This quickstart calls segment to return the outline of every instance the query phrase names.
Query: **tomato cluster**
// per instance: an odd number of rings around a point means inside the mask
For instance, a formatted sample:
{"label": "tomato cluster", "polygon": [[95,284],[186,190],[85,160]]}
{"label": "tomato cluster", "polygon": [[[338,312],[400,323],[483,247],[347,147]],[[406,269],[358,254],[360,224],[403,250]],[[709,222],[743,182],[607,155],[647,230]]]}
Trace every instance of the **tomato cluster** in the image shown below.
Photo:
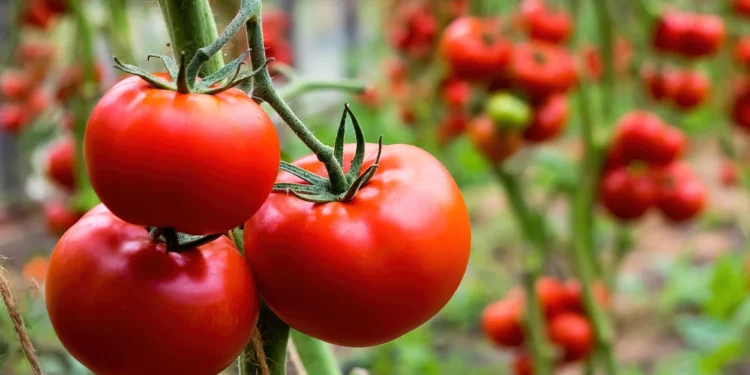
{"label": "tomato cluster", "polygon": [[653,47],[659,52],[674,53],[689,58],[695,58],[714,55],[721,48],[726,36],[725,24],[720,17],[710,14],[702,14],[686,12],[681,12],[674,10],[668,10],[660,15],[654,28],[652,42]]}
{"label": "tomato cluster", "polygon": [[551,9],[541,0],[523,0],[520,6],[520,10],[515,20],[518,27],[525,31],[528,36],[534,40],[556,44],[560,44],[568,40],[573,31],[573,22],[569,14],[563,11]]}
{"label": "tomato cluster", "polygon": [[[580,284],[575,280],[569,280],[564,283],[552,277],[543,277],[537,281],[535,289],[546,321],[547,331],[550,340],[558,349],[555,359],[557,365],[579,361],[588,357],[591,353],[594,343],[593,330],[586,313],[582,298]],[[482,328],[486,337],[499,347],[517,350],[514,368],[516,374],[533,374],[530,358],[522,346],[525,342],[524,317],[525,295],[520,289],[514,288],[502,299],[486,307],[482,315]],[[597,282],[593,285],[596,302],[604,308],[610,308],[610,293],[602,283]]]}
{"label": "tomato cluster", "polygon": [[42,29],[47,29],[51,27],[58,16],[64,14],[68,11],[67,0],[28,0],[24,5],[24,10],[20,15],[20,19],[23,24],[30,27]]}
{"label": "tomato cluster", "polygon": [[604,208],[615,218],[622,221],[630,221],[640,218],[652,207],[657,207],[665,218],[672,222],[682,222],[692,219],[701,212],[706,203],[706,189],[689,166],[679,160],[687,148],[687,142],[684,135],[677,129],[666,124],[655,114],[644,111],[633,111],[624,115],[618,122],[616,132],[608,150],[608,155],[600,184],[599,198]]}
{"label": "tomato cluster", "polygon": [[655,67],[647,64],[643,69],[641,76],[644,84],[651,97],[657,101],[673,103],[678,109],[688,111],[696,108],[706,102],[710,94],[711,88],[711,84],[708,78],[703,72],[690,69],[680,69],[672,67]]}

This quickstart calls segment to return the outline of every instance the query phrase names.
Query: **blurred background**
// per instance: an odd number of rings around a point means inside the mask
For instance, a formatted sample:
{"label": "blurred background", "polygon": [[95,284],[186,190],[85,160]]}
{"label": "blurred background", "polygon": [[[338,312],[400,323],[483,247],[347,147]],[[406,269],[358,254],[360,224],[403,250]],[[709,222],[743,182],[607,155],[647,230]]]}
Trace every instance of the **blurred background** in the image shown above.
{"label": "blurred background", "polygon": [[[696,217],[675,224],[653,210],[638,219],[622,223],[598,206],[594,230],[596,252],[612,266],[603,276],[611,297],[610,313],[615,332],[614,350],[622,374],[750,374],[750,257],[750,202],[746,175],[747,137],[733,112],[736,91],[748,62],[737,45],[745,32],[750,37],[750,18],[731,0],[602,0],[609,8],[614,36],[612,81],[603,71],[602,42],[592,1],[581,0],[582,7],[573,21],[571,34],[561,45],[575,59],[579,80],[593,103],[595,134],[609,135],[622,115],[636,109],[650,110],[688,137],[689,147],[683,158],[703,185],[706,205]],[[499,17],[504,36],[516,44],[530,38],[527,27],[517,21],[524,1],[384,0],[264,0],[264,30],[278,30],[279,40],[267,40],[268,54],[293,67],[299,76],[320,79],[356,78],[369,84],[366,94],[358,96],[322,91],[287,98],[289,102],[322,141],[332,144],[344,101],[350,103],[371,142],[382,134],[386,143],[412,143],[428,150],[443,162],[460,185],[471,215],[473,235],[471,263],[459,290],[441,313],[418,329],[391,343],[367,349],[334,348],[345,374],[357,366],[374,375],[449,374],[481,375],[513,373],[514,351],[498,347],[482,333],[482,311],[519,284],[525,247],[523,236],[492,164],[464,132],[486,102],[487,82],[448,86],[447,67],[438,47],[441,34],[451,20],[467,11]],[[123,76],[110,67],[112,54],[152,72],[161,69],[160,63],[146,60],[148,53],[169,53],[169,38],[156,1],[121,1],[126,12],[111,13],[112,1],[84,0],[93,35],[96,81],[91,88],[83,78],[82,48],[76,21],[70,12],[34,9],[40,2],[0,0],[0,251],[46,374],[88,374],[59,344],[46,316],[42,292],[47,259],[61,233],[75,221],[93,193],[74,189],[77,150],[66,135],[85,115],[76,102],[81,92],[100,94]],[[561,135],[541,143],[527,143],[501,163],[515,174],[530,204],[547,219],[546,235],[550,238],[544,273],[561,280],[576,279],[571,259],[570,197],[579,182],[577,167],[582,151],[579,89],[566,93],[569,111]],[[726,28],[720,48],[709,56],[689,59],[660,52],[651,43],[658,18],[670,9],[719,16]],[[652,67],[695,70],[706,77],[710,88],[698,104],[687,109],[666,103],[655,95],[643,70]],[[7,316],[0,305],[0,375],[29,373]],[[292,160],[309,152],[280,122],[285,160]],[[234,15],[239,1],[211,1],[220,31]],[[547,7],[572,17],[568,1],[546,0]],[[240,37],[222,52],[232,59],[245,48]],[[581,362],[558,368],[560,374],[584,373]],[[279,74],[276,82],[283,89],[290,81]]]}

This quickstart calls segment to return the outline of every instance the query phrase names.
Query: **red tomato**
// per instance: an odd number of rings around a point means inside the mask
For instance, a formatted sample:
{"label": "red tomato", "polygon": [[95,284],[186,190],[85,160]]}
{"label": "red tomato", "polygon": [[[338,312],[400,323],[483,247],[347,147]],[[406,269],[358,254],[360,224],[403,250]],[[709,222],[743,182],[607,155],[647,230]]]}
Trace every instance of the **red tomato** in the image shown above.
{"label": "red tomato", "polygon": [[603,75],[603,65],[602,58],[598,50],[594,46],[590,45],[582,46],[582,53],[584,65],[587,76],[593,80],[599,80]]}
{"label": "red tomato", "polygon": [[574,60],[570,54],[562,48],[556,45],[537,43],[521,43],[514,47],[510,68],[514,79],[519,86],[524,89],[534,98],[540,98],[549,96],[555,93],[564,93],[573,87],[577,81],[577,74]]}
{"label": "red tomato", "polygon": [[262,8],[262,25],[264,40],[264,45],[277,43],[275,42],[286,40],[286,33],[289,29],[290,24],[288,15],[283,9],[271,6],[267,6]]}
{"label": "red tomato", "polygon": [[491,163],[498,163],[503,161],[517,152],[520,148],[522,144],[522,140],[521,135],[517,131],[510,129],[504,129],[494,125],[491,119],[487,116],[481,116],[472,120],[468,129],[470,139],[479,152]]}
{"label": "red tomato", "polygon": [[422,4],[403,2],[398,7],[394,18],[388,26],[389,39],[393,47],[402,52],[414,58],[422,58],[427,56],[432,49],[438,30],[437,20],[429,7]]}
{"label": "red tomato", "polygon": [[68,191],[73,191],[76,186],[76,180],[75,167],[76,163],[75,146],[73,139],[69,137],[63,137],[50,145],[47,151],[47,155],[44,167],[46,176],[53,182]]}
{"label": "red tomato", "polygon": [[705,102],[710,94],[711,87],[708,77],[704,74],[698,71],[690,70],[686,70],[679,73],[680,80],[675,93],[673,99],[678,108],[685,110],[693,109]]}
{"label": "red tomato", "polygon": [[267,58],[274,58],[275,60],[270,63],[271,65],[281,63],[288,65],[293,65],[294,61],[294,51],[292,45],[288,41],[284,40],[279,40],[272,42],[264,42],[265,49]]}
{"label": "red tomato", "polygon": [[550,339],[553,343],[561,347],[563,351],[563,360],[567,362],[577,361],[586,357],[591,353],[593,346],[593,331],[591,325],[586,318],[578,314],[572,313],[565,313],[555,317],[549,322],[548,331]]}
{"label": "red tomato", "polygon": [[491,80],[495,78],[500,78],[506,75],[506,70],[511,57],[512,45],[500,34],[495,21],[465,16],[454,20],[445,30],[442,36],[440,44],[441,53],[446,60],[451,71],[458,78],[470,80]]}
{"label": "red tomato", "polygon": [[536,290],[540,304],[544,312],[548,318],[552,317],[563,312],[567,309],[568,295],[562,283],[557,279],[550,277],[543,277],[538,279],[536,285]]}
{"label": "red tomato", "polygon": [[46,305],[53,328],[68,352],[94,373],[111,375],[154,374],[217,374],[233,362],[250,339],[259,314],[259,301],[253,279],[242,256],[228,238],[222,237],[210,243],[178,253],[166,251],[165,244],[153,241],[143,226],[125,223],[100,204],[90,211],[64,234],[51,255],[46,284]]}
{"label": "red tomato", "polygon": [[663,172],[658,201],[658,208],[669,221],[677,223],[686,221],[691,219],[698,215],[703,209],[706,204],[707,197],[707,193],[705,188],[698,178],[694,175],[687,164],[679,163],[675,163],[666,167]]}
{"label": "red tomato", "polygon": [[27,110],[31,115],[36,116],[44,112],[51,104],[51,97],[44,89],[40,88],[36,88],[30,93],[26,103]]}
{"label": "red tomato", "polygon": [[742,81],[737,86],[733,92],[733,96],[731,100],[731,106],[730,111],[732,119],[735,125],[747,131],[750,131],[750,84],[746,81]]}
{"label": "red tomato", "polygon": [[357,99],[368,108],[377,108],[380,103],[380,96],[377,87],[369,86],[365,88],[363,93],[357,96]]}
{"label": "red tomato", "polygon": [[522,353],[515,356],[513,360],[513,367],[514,375],[534,375],[534,364],[531,357],[526,353]]}
{"label": "red tomato", "polygon": [[23,24],[32,27],[44,29],[48,29],[52,24],[54,16],[53,12],[47,5],[44,0],[26,0],[23,11],[21,14],[21,20]]}
{"label": "red tomato", "polygon": [[43,207],[47,228],[51,233],[60,236],[79,220],[83,214],[73,210],[65,203],[58,201],[48,201],[50,202],[45,202]]}
{"label": "red tomato", "polygon": [[673,52],[678,50],[687,31],[691,27],[692,19],[687,14],[671,10],[661,14],[657,20],[652,41],[653,46],[658,50],[662,52]]}
{"label": "red tomato", "polygon": [[[314,204],[283,193],[272,193],[260,210],[245,223],[244,239],[247,261],[254,273],[261,294],[268,305],[281,319],[295,329],[318,339],[339,345],[358,347],[377,345],[394,339],[424,323],[442,308],[452,296],[464,275],[469,257],[471,233],[468,213],[459,189],[447,170],[431,154],[410,145],[383,145],[378,171],[350,202]],[[293,163],[318,175],[326,176],[325,168],[312,154]],[[377,145],[367,144],[363,168],[373,165],[377,152]],[[349,169],[355,145],[349,144],[344,149],[345,170]],[[278,178],[278,182],[301,182],[284,171]]]}
{"label": "red tomato", "polygon": [[457,110],[461,110],[466,107],[471,97],[471,85],[466,81],[455,79],[449,79],[442,85],[442,96],[444,101],[450,109]]}
{"label": "red tomato", "polygon": [[715,54],[723,44],[726,34],[725,26],[721,18],[715,15],[705,14],[688,14],[690,21],[690,25],[682,36],[678,48],[678,52],[688,57],[696,57],[707,56]]}
{"label": "red tomato", "polygon": [[568,115],[568,104],[565,96],[558,94],[548,98],[540,105],[535,105],[532,123],[523,131],[523,136],[525,140],[532,143],[545,141],[555,137],[561,133],[567,123]]}
{"label": "red tomato", "polygon": [[0,95],[6,99],[19,99],[25,97],[29,92],[31,83],[28,77],[22,72],[17,70],[7,69],[0,73]]}
{"label": "red tomato", "polygon": [[619,119],[613,144],[621,148],[623,160],[626,165],[637,160],[656,165],[665,165],[680,157],[687,147],[687,141],[680,131],[667,125],[655,114],[645,111],[631,111]]}
{"label": "red tomato", "polygon": [[733,0],[732,3],[733,8],[737,14],[746,17],[750,16],[750,0]]}
{"label": "red tomato", "polygon": [[600,200],[605,209],[613,216],[622,221],[628,221],[637,219],[644,215],[648,209],[656,203],[659,191],[657,185],[649,174],[645,173],[638,174],[630,171],[627,167],[620,167],[607,172],[604,177],[600,187]]}
{"label": "red tomato", "polygon": [[138,77],[130,77],[117,84],[107,92],[94,109],[89,119],[84,141],[85,163],[91,182],[100,199],[115,215],[133,224],[175,228],[179,232],[194,234],[222,233],[240,225],[260,207],[272,189],[280,161],[279,141],[272,122],[260,106],[239,89],[233,89],[214,95],[186,94],[154,88]]}
{"label": "red tomato", "polygon": [[[576,280],[566,280],[564,285],[567,295],[567,307],[566,311],[573,312],[585,315],[587,310],[583,300],[582,291],[580,283]],[[611,306],[611,296],[609,291],[605,284],[597,280],[592,284],[592,291],[594,295],[594,299],[599,305],[605,309],[609,309]]]}
{"label": "red tomato", "polygon": [[750,69],[750,37],[742,37],[737,40],[734,49],[734,56],[736,61],[740,65],[745,69]]}
{"label": "red tomato", "polygon": [[544,7],[532,12],[527,16],[526,23],[527,32],[531,38],[535,40],[557,44],[561,43],[567,40],[572,33],[573,23],[569,15],[562,11],[552,11]]}
{"label": "red tomato", "polygon": [[441,144],[445,144],[451,141],[463,133],[468,126],[470,119],[463,112],[457,112],[453,113],[449,113],[442,121],[438,128],[438,140]]}
{"label": "red tomato", "polygon": [[720,171],[720,180],[723,185],[728,187],[730,186],[734,186],[738,183],[739,179],[739,174],[737,166],[732,162],[727,160],[722,163]]}
{"label": "red tomato", "polygon": [[55,46],[47,42],[27,41],[22,41],[18,47],[17,54],[21,61],[32,63],[47,63],[55,55]]}
{"label": "red tomato", "polygon": [[486,307],[482,314],[482,328],[485,335],[488,338],[495,344],[502,347],[518,347],[522,345],[524,341],[524,332],[522,324],[524,305],[523,299],[511,297],[498,301]]}
{"label": "red tomato", "polygon": [[645,65],[641,72],[641,77],[646,88],[652,98],[657,101],[671,99],[675,97],[675,93],[679,90],[682,79],[680,72],[677,70],[670,68],[659,70],[655,67],[651,65]]}
{"label": "red tomato", "polygon": [[19,134],[23,128],[28,122],[28,115],[24,107],[17,103],[6,103],[1,105],[0,106],[0,129],[10,134],[15,135]]}

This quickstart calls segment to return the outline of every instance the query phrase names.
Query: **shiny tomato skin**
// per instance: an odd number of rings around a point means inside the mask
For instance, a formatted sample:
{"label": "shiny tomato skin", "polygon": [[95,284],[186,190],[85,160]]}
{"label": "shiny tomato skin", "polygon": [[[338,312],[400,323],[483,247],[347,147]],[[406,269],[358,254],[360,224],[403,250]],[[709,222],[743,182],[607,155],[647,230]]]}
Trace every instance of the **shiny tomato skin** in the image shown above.
{"label": "shiny tomato skin", "polygon": [[73,191],[76,186],[75,163],[76,165],[75,145],[72,137],[63,137],[50,145],[47,151],[47,157],[44,165],[45,171],[45,175],[58,186],[68,191]]}
{"label": "shiny tomato skin", "polygon": [[654,34],[652,38],[652,44],[655,49],[662,52],[674,52],[678,50],[682,41],[682,37],[691,26],[691,19],[683,13],[671,10],[661,14],[657,20],[654,30]]}
{"label": "shiny tomato skin", "polygon": [[677,107],[683,110],[690,110],[696,108],[706,101],[710,93],[711,85],[707,76],[699,71],[690,70],[680,71],[678,88],[673,96],[673,100]]}
{"label": "shiny tomato skin", "polygon": [[628,221],[637,219],[644,215],[649,208],[656,204],[659,196],[659,191],[658,186],[651,176],[645,173],[641,174],[636,174],[630,171],[625,167],[620,167],[607,172],[604,177],[600,187],[600,200],[605,209],[614,217],[622,221]]}
{"label": "shiny tomato skin", "polygon": [[504,129],[500,126],[496,126],[488,116],[482,116],[474,119],[469,123],[468,134],[472,143],[483,156],[491,163],[498,163],[505,160],[514,154],[519,150],[523,143],[521,135],[518,131]]}
{"label": "shiny tomato skin", "polygon": [[535,106],[534,111],[533,118],[530,125],[523,131],[523,139],[531,143],[542,142],[556,137],[563,131],[567,122],[569,112],[567,99],[564,95],[558,94],[547,98],[542,104]]}
{"label": "shiny tomato skin", "polygon": [[[378,171],[350,202],[314,204],[284,193],[272,193],[261,209],[245,223],[244,239],[247,261],[254,273],[262,296],[272,311],[291,327],[310,336],[338,345],[358,347],[377,345],[394,339],[419,326],[439,311],[452,296],[464,275],[469,257],[471,234],[468,213],[459,189],[447,170],[427,152],[410,145],[384,145]],[[297,166],[321,175],[326,175],[325,169],[315,156],[310,155],[295,162]],[[364,167],[371,165],[377,153],[377,145],[367,143]],[[355,147],[350,143],[344,150],[345,170],[348,170]],[[300,180],[284,172],[279,175],[278,182],[296,182]]]}
{"label": "shiny tomato skin", "polygon": [[563,352],[563,361],[568,362],[576,361],[585,358],[591,353],[593,346],[593,330],[588,320],[583,316],[573,313],[565,313],[557,316],[550,320],[548,330],[550,341],[561,348]]}
{"label": "shiny tomato skin", "polygon": [[556,44],[564,43],[571,35],[573,28],[573,23],[569,14],[561,11],[554,11],[544,8],[540,9],[542,10],[531,13],[527,20],[527,31],[531,39]]}
{"label": "shiny tomato skin", "polygon": [[481,322],[483,331],[486,337],[492,341],[495,345],[502,347],[518,347],[523,344],[525,335],[522,324],[523,320],[524,303],[522,298],[517,298],[509,297],[496,302],[486,307],[482,313]]}
{"label": "shiny tomato skin", "polygon": [[495,21],[473,17],[465,16],[455,19],[445,30],[441,38],[440,47],[442,55],[446,60],[451,71],[457,78],[472,80],[489,80],[506,76],[506,70],[511,58],[512,48],[510,42],[503,38],[495,28]]}
{"label": "shiny tomato skin", "polygon": [[117,216],[130,223],[172,228],[190,234],[205,234],[225,232],[241,224],[261,206],[271,190],[279,167],[280,153],[278,137],[272,122],[265,112],[242,91],[232,89],[216,95],[186,94],[153,88],[140,78],[132,77],[120,82],[107,92],[94,109],[89,119],[84,141],[85,163],[91,182],[101,201]]}
{"label": "shiny tomato skin", "polygon": [[172,374],[214,375],[230,365],[237,357],[250,338],[258,318],[259,302],[253,279],[241,255],[226,236],[205,245],[179,253],[167,253],[164,244],[152,241],[145,227],[124,222],[100,205],[90,211],[63,235],[51,255],[46,284],[46,303],[52,325],[65,348],[92,372],[103,375]]}
{"label": "shiny tomato skin", "polygon": [[59,201],[50,201],[44,203],[43,208],[47,228],[52,234],[60,236],[77,222],[84,214],[75,211],[68,205]]}
{"label": "shiny tomato skin", "polygon": [[571,89],[577,82],[577,73],[574,59],[567,51],[560,46],[536,42],[532,43],[525,42],[518,44],[514,47],[510,67],[511,74],[516,84],[527,92],[533,99],[546,97],[556,93],[563,93]]}
{"label": "shiny tomato skin", "polygon": [[663,173],[657,206],[665,218],[669,221],[675,223],[685,222],[694,218],[702,211],[707,202],[707,194],[706,189],[699,179],[692,172],[688,165],[683,163],[676,163],[667,167]]}

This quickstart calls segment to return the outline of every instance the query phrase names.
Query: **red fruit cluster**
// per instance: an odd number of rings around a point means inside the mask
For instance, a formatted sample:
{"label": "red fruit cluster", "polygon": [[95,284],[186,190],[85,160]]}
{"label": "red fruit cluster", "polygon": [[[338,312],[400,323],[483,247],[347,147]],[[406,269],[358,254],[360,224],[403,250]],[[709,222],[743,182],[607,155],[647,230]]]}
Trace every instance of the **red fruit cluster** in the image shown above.
{"label": "red fruit cluster", "polygon": [[657,101],[665,102],[669,102],[675,105],[678,109],[687,111],[696,108],[705,103],[710,95],[711,89],[711,84],[707,76],[701,71],[687,69],[683,70],[670,67],[658,69],[647,64],[642,71],[641,77],[646,88],[652,98]]}
{"label": "red fruit cluster", "polygon": [[266,50],[266,57],[276,59],[271,62],[271,67],[275,63],[282,63],[288,65],[293,65],[294,59],[294,53],[293,48],[287,37],[287,33],[290,25],[288,16],[284,10],[272,7],[264,7],[263,12],[262,23],[264,43]]}
{"label": "red fruit cluster", "polygon": [[686,138],[679,130],[666,124],[657,115],[644,111],[631,111],[619,120],[616,133],[608,151],[608,156],[600,186],[599,198],[602,205],[612,216],[621,221],[630,221],[640,218],[652,207],[657,207],[664,217],[672,222],[683,222],[691,219],[701,212],[706,203],[706,189],[689,166],[679,160],[687,146]]}
{"label": "red fruit cluster", "polygon": [[57,16],[58,16],[67,12],[67,2],[64,0],[29,0],[25,2],[23,11],[20,15],[20,20],[22,24],[34,28],[47,29],[51,27]]}
{"label": "red fruit cluster", "polygon": [[420,59],[428,56],[434,47],[438,30],[438,23],[431,6],[428,2],[420,3],[416,3],[404,2],[396,8],[396,13],[391,25],[387,29],[389,30],[388,39],[393,48],[409,57]]}
{"label": "red fruit cluster", "polygon": [[573,29],[573,22],[569,14],[565,12],[548,8],[546,4],[540,0],[523,0],[520,6],[520,10],[517,21],[521,27],[532,40],[558,44],[565,42],[571,36]]}
{"label": "red fruit cluster", "polygon": [[[593,332],[582,301],[580,284],[574,279],[563,283],[551,277],[543,277],[537,281],[536,292],[544,313],[548,335],[551,342],[559,348],[560,355],[556,360],[557,364],[569,363],[585,359],[591,352],[594,343]],[[525,332],[523,328],[525,295],[518,289],[512,289],[505,298],[486,307],[482,315],[482,328],[485,335],[497,346],[512,349],[519,349],[525,342]],[[521,349],[517,354],[514,366],[516,374],[528,374],[533,373],[528,355]],[[593,285],[596,300],[603,308],[609,308],[610,304],[609,290],[602,284],[598,282]]]}
{"label": "red fruit cluster", "polygon": [[661,52],[674,53],[689,58],[695,58],[713,55],[720,49],[726,36],[725,26],[721,18],[715,15],[684,12],[670,10],[661,14],[655,26],[652,42],[654,48]]}
{"label": "red fruit cluster", "polygon": [[3,71],[0,75],[0,100],[2,100],[2,104],[0,104],[0,129],[11,134],[17,134],[49,105],[50,99],[49,94],[39,85],[40,81],[31,77],[27,70],[17,70],[11,68]]}
{"label": "red fruit cluster", "polygon": [[750,81],[742,80],[736,84],[733,90],[730,106],[730,115],[733,122],[737,127],[746,131],[750,131]]}

